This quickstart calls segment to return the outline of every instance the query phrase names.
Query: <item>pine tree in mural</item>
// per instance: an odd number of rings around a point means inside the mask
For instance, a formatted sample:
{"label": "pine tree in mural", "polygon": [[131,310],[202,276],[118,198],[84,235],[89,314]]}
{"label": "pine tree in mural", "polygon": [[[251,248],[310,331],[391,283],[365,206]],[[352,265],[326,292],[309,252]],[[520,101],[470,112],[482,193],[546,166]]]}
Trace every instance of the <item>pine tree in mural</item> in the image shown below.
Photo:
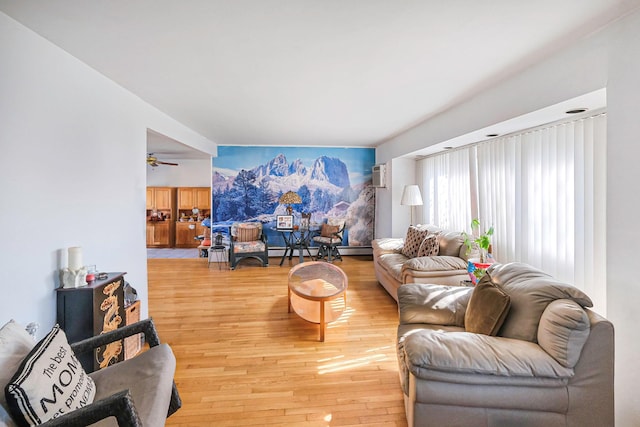
{"label": "pine tree in mural", "polygon": [[311,203],[311,194],[307,186],[305,185],[304,185],[299,188],[297,192],[301,198],[302,202],[299,206],[299,210],[303,212],[308,212],[310,211]]}
{"label": "pine tree in mural", "polygon": [[278,204],[278,198],[274,192],[269,189],[267,182],[261,181],[258,186],[258,212],[273,212]]}

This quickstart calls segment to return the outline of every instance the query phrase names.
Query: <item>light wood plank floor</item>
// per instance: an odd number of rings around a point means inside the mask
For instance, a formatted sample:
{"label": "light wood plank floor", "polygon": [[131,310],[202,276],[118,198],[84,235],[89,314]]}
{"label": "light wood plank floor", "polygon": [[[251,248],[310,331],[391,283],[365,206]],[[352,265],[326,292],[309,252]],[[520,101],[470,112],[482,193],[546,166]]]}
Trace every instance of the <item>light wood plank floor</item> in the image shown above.
{"label": "light wood plank floor", "polygon": [[395,351],[395,337],[397,322],[397,304],[376,281],[370,256],[345,256],[344,262],[335,264],[344,269],[349,278],[347,309],[340,319],[328,326],[325,343],[319,342],[318,326],[287,312],[287,273],[296,260],[278,267],[279,258],[270,258],[270,267],[262,268],[252,260],[243,261],[235,271],[219,271],[215,263],[208,267],[206,259],[149,259],[149,311],[159,330],[161,341],[170,343],[177,359],[176,381],[184,406],[167,421],[170,426],[406,426]]}

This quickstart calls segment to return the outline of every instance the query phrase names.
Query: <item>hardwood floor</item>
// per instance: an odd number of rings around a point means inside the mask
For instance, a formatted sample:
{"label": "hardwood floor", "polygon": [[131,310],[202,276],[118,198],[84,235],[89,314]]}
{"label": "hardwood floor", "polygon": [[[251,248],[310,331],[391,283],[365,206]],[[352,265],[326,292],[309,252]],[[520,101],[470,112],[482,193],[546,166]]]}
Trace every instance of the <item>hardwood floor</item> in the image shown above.
{"label": "hardwood floor", "polygon": [[343,263],[336,262],[349,276],[347,309],[339,320],[328,325],[324,344],[319,341],[318,325],[310,323],[287,311],[287,273],[297,261],[278,266],[279,259],[271,258],[269,267],[263,268],[251,260],[242,262],[235,271],[219,271],[215,263],[208,267],[206,259],[149,259],[149,311],[159,330],[161,341],[170,343],[177,359],[176,381],[184,406],[167,421],[168,426],[406,426],[395,351],[395,338],[397,322],[397,304],[375,280],[371,256],[345,256]]}

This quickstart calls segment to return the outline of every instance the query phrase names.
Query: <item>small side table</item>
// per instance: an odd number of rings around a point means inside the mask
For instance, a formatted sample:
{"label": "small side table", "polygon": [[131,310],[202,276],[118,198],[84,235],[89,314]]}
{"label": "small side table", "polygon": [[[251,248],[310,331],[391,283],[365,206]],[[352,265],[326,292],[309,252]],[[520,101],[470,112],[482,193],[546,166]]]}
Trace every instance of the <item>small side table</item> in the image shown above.
{"label": "small side table", "polygon": [[227,247],[224,245],[214,245],[209,248],[209,267],[212,262],[217,262],[220,271],[222,268],[222,264],[224,263],[226,269],[228,266]]}
{"label": "small side table", "polygon": [[288,313],[294,312],[302,318],[310,322],[319,324],[321,342],[325,341],[326,324],[336,320],[340,317],[347,306],[347,297],[346,292],[348,285],[348,278],[342,269],[332,264],[317,261],[313,261],[295,265],[290,271],[288,277]]}

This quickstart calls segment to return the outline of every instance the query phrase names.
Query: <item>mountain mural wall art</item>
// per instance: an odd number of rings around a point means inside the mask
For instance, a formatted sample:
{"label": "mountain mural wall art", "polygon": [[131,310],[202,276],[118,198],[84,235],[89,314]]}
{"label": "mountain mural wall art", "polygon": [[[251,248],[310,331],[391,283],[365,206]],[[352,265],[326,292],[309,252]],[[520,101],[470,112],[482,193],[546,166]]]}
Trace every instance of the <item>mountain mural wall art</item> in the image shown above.
{"label": "mountain mural wall art", "polygon": [[269,246],[282,246],[282,237],[274,230],[276,215],[286,215],[286,206],[278,203],[280,196],[288,191],[294,191],[300,195],[302,203],[293,205],[294,224],[299,224],[301,213],[311,213],[311,224],[318,227],[329,217],[346,219],[345,246],[370,246],[374,231],[375,191],[371,186],[371,170],[375,160],[375,150],[368,148],[285,147],[230,146],[218,146],[218,157],[212,158],[212,222],[214,227],[223,228],[235,221],[261,221],[269,239]]}

